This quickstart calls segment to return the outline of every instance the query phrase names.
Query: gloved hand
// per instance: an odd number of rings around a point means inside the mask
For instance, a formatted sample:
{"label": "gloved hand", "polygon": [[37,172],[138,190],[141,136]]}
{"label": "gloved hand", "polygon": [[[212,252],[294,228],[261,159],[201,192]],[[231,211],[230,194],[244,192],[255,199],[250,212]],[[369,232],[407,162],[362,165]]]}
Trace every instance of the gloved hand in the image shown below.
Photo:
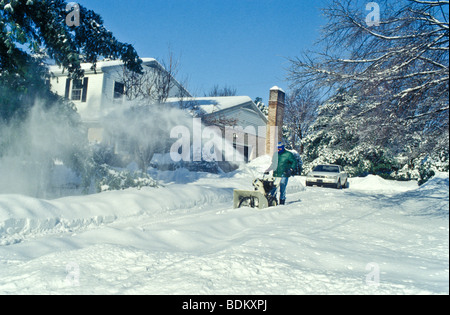
{"label": "gloved hand", "polygon": [[294,173],[294,169],[290,168],[286,173],[287,177],[289,177]]}

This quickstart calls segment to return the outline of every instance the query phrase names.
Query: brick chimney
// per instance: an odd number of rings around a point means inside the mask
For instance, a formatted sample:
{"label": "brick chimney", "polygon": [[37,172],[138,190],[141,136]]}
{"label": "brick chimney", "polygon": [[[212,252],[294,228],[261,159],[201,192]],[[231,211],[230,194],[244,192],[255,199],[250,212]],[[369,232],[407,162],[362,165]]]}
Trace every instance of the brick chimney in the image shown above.
{"label": "brick chimney", "polygon": [[266,153],[271,155],[275,152],[278,142],[282,141],[282,129],[284,117],[285,97],[285,93],[280,87],[274,86],[270,91],[269,103],[268,122],[267,126],[266,147]]}

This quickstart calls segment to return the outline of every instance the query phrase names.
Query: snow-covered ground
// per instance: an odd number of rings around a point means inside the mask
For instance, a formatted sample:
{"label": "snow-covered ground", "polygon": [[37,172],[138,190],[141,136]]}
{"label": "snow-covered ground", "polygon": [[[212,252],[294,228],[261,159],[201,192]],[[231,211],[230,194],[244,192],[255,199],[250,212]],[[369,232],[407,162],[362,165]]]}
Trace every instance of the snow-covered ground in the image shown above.
{"label": "snow-covered ground", "polygon": [[392,182],[373,176],[351,179],[349,189],[304,188],[304,177],[293,178],[288,186],[288,205],[262,210],[232,208],[233,189],[251,189],[251,180],[269,165],[267,158],[261,158],[236,172],[226,175],[191,173],[184,170],[154,174],[164,186],[159,188],[135,189],[51,200],[36,199],[20,195],[0,195],[0,294],[297,294],[449,294],[449,173],[441,173],[419,188],[415,182]]}

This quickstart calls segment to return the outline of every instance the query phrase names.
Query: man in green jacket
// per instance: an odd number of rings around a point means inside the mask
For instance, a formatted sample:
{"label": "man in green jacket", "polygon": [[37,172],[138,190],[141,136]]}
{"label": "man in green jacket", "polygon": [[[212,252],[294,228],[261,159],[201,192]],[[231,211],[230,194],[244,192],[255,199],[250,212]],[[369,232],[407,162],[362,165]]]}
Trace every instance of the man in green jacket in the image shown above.
{"label": "man in green jacket", "polygon": [[[284,144],[280,142],[278,145],[278,151],[274,154],[270,168],[266,170],[266,175],[273,169],[273,176],[281,178],[280,187],[280,205],[284,205],[286,200],[286,189],[288,182],[288,178],[292,175],[294,171],[297,167],[297,160],[294,155],[290,152],[286,150]],[[277,188],[274,188],[271,194],[275,194]]]}

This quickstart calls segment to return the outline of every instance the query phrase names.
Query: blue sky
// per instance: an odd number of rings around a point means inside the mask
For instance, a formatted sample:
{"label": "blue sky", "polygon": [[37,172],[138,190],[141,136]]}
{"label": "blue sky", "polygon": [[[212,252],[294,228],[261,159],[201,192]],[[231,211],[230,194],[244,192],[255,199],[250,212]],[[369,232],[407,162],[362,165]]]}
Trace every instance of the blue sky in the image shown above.
{"label": "blue sky", "polygon": [[247,95],[254,99],[259,96],[267,104],[270,88],[275,85],[287,90],[286,69],[289,65],[286,58],[297,56],[303,51],[310,48],[319,36],[320,26],[325,23],[319,9],[326,0],[311,1],[299,0],[129,0],[81,0],[77,2],[103,16],[105,25],[120,41],[132,44],[137,50],[141,57],[152,57],[159,60],[167,58],[170,50],[179,61],[180,65],[177,79],[181,81],[186,80],[189,91],[196,96],[202,96],[215,85],[232,87],[236,89],[239,95]]}

